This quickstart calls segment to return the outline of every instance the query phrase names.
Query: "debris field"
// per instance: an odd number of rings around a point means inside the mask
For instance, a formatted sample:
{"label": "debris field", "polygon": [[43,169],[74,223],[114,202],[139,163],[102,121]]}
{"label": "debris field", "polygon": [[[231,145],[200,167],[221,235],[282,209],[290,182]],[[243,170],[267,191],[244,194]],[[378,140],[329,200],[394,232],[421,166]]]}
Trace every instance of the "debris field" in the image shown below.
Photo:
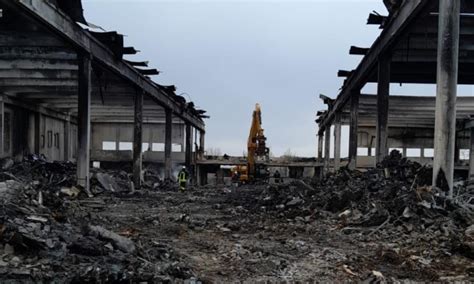
{"label": "debris field", "polygon": [[445,199],[441,191],[428,185],[430,169],[406,160],[394,151],[378,168],[363,172],[342,169],[317,185],[309,181],[295,180],[282,184],[190,188],[187,192],[179,192],[175,186],[163,183],[152,172],[148,172],[146,188],[133,191],[129,175],[124,172],[95,171],[90,193],[75,186],[74,174],[75,165],[70,163],[48,162],[40,157],[30,156],[18,164],[8,159],[2,160],[0,191],[2,203],[0,234],[1,251],[0,266],[0,281],[11,283],[63,282],[70,283],[164,283],[266,282],[297,281],[365,281],[391,282],[408,280],[419,281],[474,281],[474,191],[462,183],[457,183],[455,198]]}

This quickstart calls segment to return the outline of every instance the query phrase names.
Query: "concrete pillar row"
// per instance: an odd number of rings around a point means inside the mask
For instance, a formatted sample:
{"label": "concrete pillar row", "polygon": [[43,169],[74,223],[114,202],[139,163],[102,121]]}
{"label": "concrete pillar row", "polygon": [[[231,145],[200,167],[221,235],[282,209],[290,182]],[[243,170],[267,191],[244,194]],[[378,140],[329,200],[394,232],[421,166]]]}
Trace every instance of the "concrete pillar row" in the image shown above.
{"label": "concrete pillar row", "polygon": [[91,63],[92,59],[90,54],[84,54],[79,54],[78,87],[78,143],[77,166],[77,180],[78,184],[84,187],[89,192],[90,180],[90,148],[91,126],[91,119],[90,117],[91,113],[90,109],[91,103],[91,77],[92,67]]}
{"label": "concrete pillar row", "polygon": [[438,47],[437,70],[437,90],[435,120],[434,151],[433,174],[433,185],[438,187],[447,192],[449,197],[453,196],[454,161],[455,149],[456,125],[456,104],[458,77],[459,53],[460,17],[460,0],[439,0],[439,7]]}

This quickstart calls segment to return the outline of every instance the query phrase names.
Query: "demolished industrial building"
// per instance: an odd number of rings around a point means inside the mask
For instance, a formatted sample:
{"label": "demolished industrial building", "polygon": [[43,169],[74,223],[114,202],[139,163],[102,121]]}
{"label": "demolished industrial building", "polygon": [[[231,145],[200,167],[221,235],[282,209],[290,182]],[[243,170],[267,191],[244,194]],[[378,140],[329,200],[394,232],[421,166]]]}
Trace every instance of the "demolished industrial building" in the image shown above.
{"label": "demolished industrial building", "polygon": [[[469,0],[426,0],[384,1],[388,15],[370,14],[368,23],[381,26],[381,34],[370,48],[350,47],[350,54],[363,56],[362,63],[353,71],[340,71],[338,75],[347,78],[337,97],[320,96],[328,109],[317,113],[318,139],[317,158],[271,157],[262,126],[262,111],[258,104],[254,110],[246,157],[206,154],[205,141],[207,112],[176,93],[177,87],[158,84],[151,79],[161,71],[149,68],[147,62],[128,60],[127,56],[138,52],[135,48],[124,46],[124,36],[119,32],[102,30],[86,20],[81,0],[0,0],[0,281],[7,283],[170,283],[374,282],[378,283],[412,281],[471,282],[474,278],[474,190],[472,183],[474,172],[474,101],[472,97],[456,97],[457,84],[471,84],[470,63],[473,5]],[[390,83],[438,84],[437,96],[406,96],[390,94]],[[341,158],[342,125],[349,125],[349,158]],[[377,95],[362,94],[363,87],[370,82],[378,83]]]}

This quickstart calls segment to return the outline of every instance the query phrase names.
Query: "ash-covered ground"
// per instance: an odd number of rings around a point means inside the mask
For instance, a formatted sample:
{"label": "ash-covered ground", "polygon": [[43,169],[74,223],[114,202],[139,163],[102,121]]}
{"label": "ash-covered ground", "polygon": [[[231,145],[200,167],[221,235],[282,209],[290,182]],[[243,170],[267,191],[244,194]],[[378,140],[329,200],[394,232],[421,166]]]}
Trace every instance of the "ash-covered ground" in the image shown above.
{"label": "ash-covered ground", "polygon": [[377,168],[366,172],[342,170],[319,184],[295,180],[276,185],[249,185],[241,187],[213,187],[191,188],[186,192],[179,192],[175,186],[159,182],[158,178],[149,172],[147,187],[139,191],[131,191],[129,175],[123,172],[96,171],[92,191],[87,193],[74,185],[74,164],[52,163],[33,157],[17,164],[3,160],[0,187],[2,198],[0,246],[0,281],[12,283],[35,283],[39,282],[76,283],[90,282],[95,283],[194,283],[310,281],[375,281],[379,282],[414,281],[474,281],[474,238],[473,191],[463,183],[457,183],[454,198],[446,198],[441,190],[429,186],[430,169],[393,155]]}

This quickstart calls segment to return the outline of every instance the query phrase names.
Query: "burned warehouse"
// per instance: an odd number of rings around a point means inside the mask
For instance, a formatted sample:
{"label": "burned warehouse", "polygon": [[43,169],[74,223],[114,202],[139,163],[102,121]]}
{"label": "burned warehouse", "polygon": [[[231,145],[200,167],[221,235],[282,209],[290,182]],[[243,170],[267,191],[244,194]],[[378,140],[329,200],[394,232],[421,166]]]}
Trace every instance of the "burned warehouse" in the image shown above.
{"label": "burned warehouse", "polygon": [[[362,282],[366,283],[474,282],[474,81],[474,4],[469,0],[288,1],[93,1],[71,0],[0,0],[0,283],[267,283]],[[351,65],[355,57],[356,68],[331,72],[340,63]],[[367,31],[353,24],[363,22],[368,12]],[[116,32],[100,25],[115,25]],[[339,52],[350,49],[346,58]],[[157,70],[150,62],[160,62]],[[314,104],[314,89],[319,95]],[[135,48],[128,42],[139,42]]]}

